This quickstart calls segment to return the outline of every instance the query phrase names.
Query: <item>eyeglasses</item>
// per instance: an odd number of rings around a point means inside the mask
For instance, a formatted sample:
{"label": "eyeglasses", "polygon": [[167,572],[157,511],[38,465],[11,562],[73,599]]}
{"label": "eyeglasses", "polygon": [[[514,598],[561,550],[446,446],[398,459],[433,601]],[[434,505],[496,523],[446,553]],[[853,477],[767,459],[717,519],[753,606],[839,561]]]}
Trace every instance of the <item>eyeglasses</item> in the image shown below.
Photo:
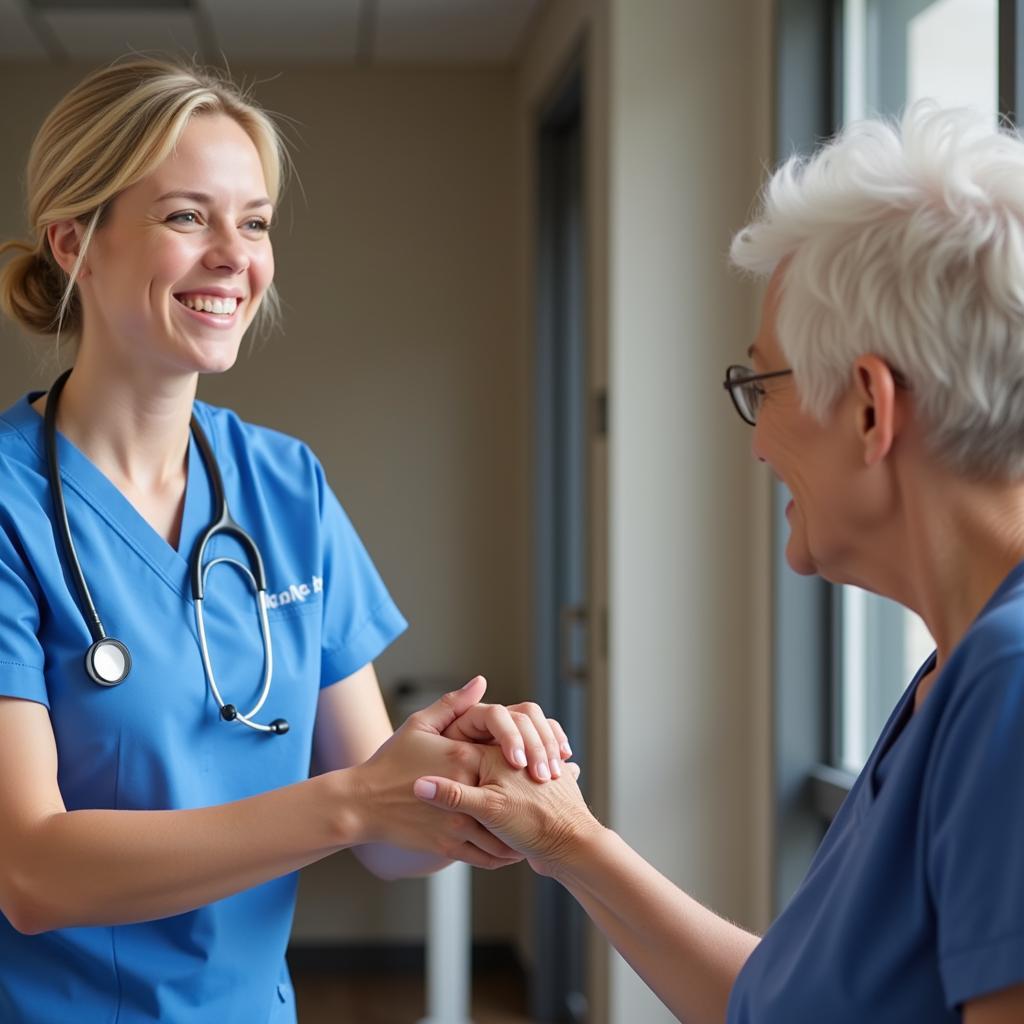
{"label": "eyeglasses", "polygon": [[735,407],[742,419],[751,426],[756,425],[757,417],[765,396],[766,392],[761,382],[768,379],[783,377],[793,373],[792,369],[787,369],[763,373],[755,373],[748,367],[740,365],[730,365],[727,369],[723,386],[729,393]]}

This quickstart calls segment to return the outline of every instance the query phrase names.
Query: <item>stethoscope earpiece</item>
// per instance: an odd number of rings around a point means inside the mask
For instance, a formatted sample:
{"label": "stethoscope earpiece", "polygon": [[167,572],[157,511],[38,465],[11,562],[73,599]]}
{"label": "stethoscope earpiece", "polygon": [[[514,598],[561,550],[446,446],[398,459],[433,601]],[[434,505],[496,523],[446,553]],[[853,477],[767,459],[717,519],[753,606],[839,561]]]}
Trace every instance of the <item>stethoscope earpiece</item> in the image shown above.
{"label": "stethoscope earpiece", "polygon": [[280,718],[273,721],[267,725],[262,725],[258,723],[254,723],[242,718],[239,714],[235,705],[229,703],[221,706],[220,711],[221,718],[226,722],[241,721],[252,728],[277,735],[282,735],[288,732],[290,727],[288,721]]}

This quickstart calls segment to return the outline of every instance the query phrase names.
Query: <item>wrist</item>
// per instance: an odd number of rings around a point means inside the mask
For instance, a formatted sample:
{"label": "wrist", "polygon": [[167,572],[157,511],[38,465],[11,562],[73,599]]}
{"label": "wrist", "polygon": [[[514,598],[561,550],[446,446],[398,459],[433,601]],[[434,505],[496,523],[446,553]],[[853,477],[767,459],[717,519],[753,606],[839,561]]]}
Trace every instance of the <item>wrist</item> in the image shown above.
{"label": "wrist", "polygon": [[544,859],[544,873],[548,874],[563,885],[568,885],[575,877],[579,868],[592,860],[601,844],[611,832],[594,817],[590,814],[569,826],[555,848]]}
{"label": "wrist", "polygon": [[322,801],[325,808],[326,820],[332,844],[337,850],[359,846],[371,841],[369,816],[368,812],[372,806],[372,802],[368,797],[368,788],[362,774],[363,765],[349,768],[330,771],[310,781],[322,783]]}

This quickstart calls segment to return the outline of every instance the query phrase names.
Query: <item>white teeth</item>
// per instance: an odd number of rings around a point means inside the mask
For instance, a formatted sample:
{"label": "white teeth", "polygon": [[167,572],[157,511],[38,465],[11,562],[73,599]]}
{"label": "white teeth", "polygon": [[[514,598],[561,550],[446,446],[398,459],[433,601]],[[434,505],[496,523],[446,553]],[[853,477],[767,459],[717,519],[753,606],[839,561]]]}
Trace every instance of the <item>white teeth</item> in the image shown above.
{"label": "white teeth", "polygon": [[180,300],[184,305],[191,309],[210,313],[231,315],[237,310],[237,299],[233,297],[224,298],[198,295],[184,295]]}

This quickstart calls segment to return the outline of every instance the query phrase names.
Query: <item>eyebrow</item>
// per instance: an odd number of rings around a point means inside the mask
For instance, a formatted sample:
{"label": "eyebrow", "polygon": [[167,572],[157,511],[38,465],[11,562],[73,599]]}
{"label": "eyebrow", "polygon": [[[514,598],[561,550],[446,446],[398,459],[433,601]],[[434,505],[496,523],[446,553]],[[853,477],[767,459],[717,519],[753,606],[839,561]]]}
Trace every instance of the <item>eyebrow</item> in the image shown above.
{"label": "eyebrow", "polygon": [[[213,203],[213,197],[205,193],[186,190],[178,190],[166,193],[157,198],[154,202],[158,203],[168,199],[177,198],[189,199],[198,203],[209,204]],[[261,197],[245,203],[244,210],[264,206],[274,206],[268,197]]]}

